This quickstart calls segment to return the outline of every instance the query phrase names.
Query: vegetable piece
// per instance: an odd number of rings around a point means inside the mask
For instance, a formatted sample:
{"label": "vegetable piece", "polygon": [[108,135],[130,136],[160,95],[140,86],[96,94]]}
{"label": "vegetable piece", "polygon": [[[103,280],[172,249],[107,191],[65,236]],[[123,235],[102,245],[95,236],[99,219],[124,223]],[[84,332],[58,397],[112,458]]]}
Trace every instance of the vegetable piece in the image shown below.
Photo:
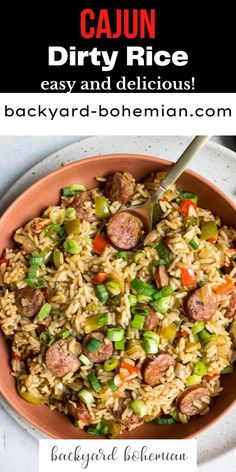
{"label": "vegetable piece", "polygon": [[63,339],[67,339],[71,334],[69,330],[63,330],[60,335],[60,338]]}
{"label": "vegetable piece", "polygon": [[50,239],[55,242],[61,242],[65,239],[66,235],[64,228],[57,224],[51,224],[47,226],[45,230],[45,235]]}
{"label": "vegetable piece", "polygon": [[179,208],[179,212],[180,212],[182,216],[186,217],[186,218],[190,216],[195,216],[196,218],[196,213],[197,205],[195,202],[190,199],[187,199],[182,202]]}
{"label": "vegetable piece", "polygon": [[129,294],[128,296],[129,304],[131,308],[135,307],[137,303],[137,296],[132,294]]}
{"label": "vegetable piece", "polygon": [[20,396],[25,400],[30,403],[35,404],[42,404],[43,402],[42,396],[33,394],[31,392],[27,391],[22,391],[22,389],[19,383],[17,383],[17,390]]}
{"label": "vegetable piece", "polygon": [[153,420],[154,423],[160,425],[171,425],[175,423],[175,419],[170,415],[162,415],[162,416]]}
{"label": "vegetable piece", "polygon": [[155,289],[151,284],[143,282],[143,281],[137,278],[136,278],[132,280],[131,285],[134,290],[136,290],[136,292],[144,295],[151,296],[154,294],[155,290]]}
{"label": "vegetable piece", "polygon": [[192,226],[199,226],[199,219],[195,216],[188,216],[186,221],[186,225],[187,227]]}
{"label": "vegetable piece", "polygon": [[100,328],[108,323],[108,314],[106,313],[102,313],[104,314],[98,314],[89,316],[85,321],[85,333],[87,334]]}
{"label": "vegetable piece", "polygon": [[78,392],[78,396],[82,402],[83,401],[86,405],[92,404],[94,402],[94,398],[91,392],[90,393],[87,389],[83,388]]}
{"label": "vegetable piece", "polygon": [[143,345],[144,351],[148,354],[156,354],[158,351],[158,346],[156,342],[152,339],[147,337],[143,339]]}
{"label": "vegetable piece", "polygon": [[169,310],[171,305],[171,301],[170,297],[163,297],[155,301],[150,303],[150,306],[155,310],[163,314],[166,314],[168,310]]}
{"label": "vegetable piece", "polygon": [[220,373],[221,374],[229,374],[233,372],[234,368],[233,363],[230,364],[223,369]]}
{"label": "vegetable piece", "polygon": [[131,313],[134,315],[138,315],[147,316],[149,315],[149,311],[147,307],[143,306],[136,306],[132,308],[131,309]]}
{"label": "vegetable piece", "polygon": [[125,346],[125,340],[123,339],[119,341],[116,341],[115,344],[115,349],[118,350],[122,350],[120,351],[124,350]]}
{"label": "vegetable piece", "polygon": [[108,281],[105,285],[105,286],[109,293],[110,293],[115,296],[120,294],[121,292],[120,287],[118,283],[113,281]]}
{"label": "vegetable piece", "polygon": [[92,281],[93,285],[104,284],[108,279],[108,275],[104,272],[98,272],[92,279]]}
{"label": "vegetable piece", "polygon": [[221,284],[216,287],[215,287],[214,291],[219,295],[225,295],[231,292],[235,287],[233,279],[231,279],[231,278],[227,276],[225,277],[226,283]]}
{"label": "vegetable piece", "polygon": [[110,216],[110,212],[109,203],[107,199],[103,196],[99,196],[95,198],[95,214],[96,218],[100,219],[107,218]]}
{"label": "vegetable piece", "polygon": [[65,222],[64,226],[66,231],[67,235],[77,235],[79,233],[80,229],[80,221],[77,217],[76,219],[70,220]]}
{"label": "vegetable piece", "polygon": [[141,315],[137,315],[139,314],[135,315],[131,323],[132,330],[133,329],[142,330],[144,325],[145,320],[145,316]]}
{"label": "vegetable piece", "polygon": [[8,265],[9,263],[9,259],[5,257],[4,257],[0,259],[0,265],[4,264]]}
{"label": "vegetable piece", "polygon": [[189,335],[188,331],[187,331],[184,329],[180,329],[179,332],[179,336],[182,337],[188,337]]}
{"label": "vegetable piece", "polygon": [[86,345],[86,348],[89,352],[94,353],[96,353],[99,349],[102,343],[99,339],[92,337],[92,339],[91,337]]}
{"label": "vegetable piece", "polygon": [[192,328],[192,334],[195,335],[201,332],[205,327],[205,323],[203,322],[196,322]]}
{"label": "vegetable piece", "polygon": [[115,370],[118,366],[119,364],[118,360],[115,358],[109,358],[111,359],[107,359],[104,363],[104,367],[103,365],[105,371],[108,372]]}
{"label": "vegetable piece", "polygon": [[68,207],[67,209],[66,207],[65,214],[65,219],[67,220],[71,220],[75,219],[77,215],[76,210],[74,207]]}
{"label": "vegetable piece", "polygon": [[113,392],[115,392],[117,390],[117,386],[115,384],[113,379],[110,379],[108,382],[108,384],[110,388],[112,391]]}
{"label": "vegetable piece", "polygon": [[201,227],[201,234],[200,239],[203,240],[207,240],[210,238],[215,237],[219,234],[218,233],[217,227],[215,221],[207,221],[206,223],[205,221]]}
{"label": "vegetable piece", "polygon": [[143,257],[145,257],[145,254],[142,252],[138,252],[134,254],[134,261],[137,265],[138,264],[140,259]]}
{"label": "vegetable piece", "polygon": [[30,279],[32,278],[26,278],[25,281],[30,288],[39,288],[37,289],[44,288],[46,285],[46,283],[44,279],[40,278]]}
{"label": "vegetable piece", "polygon": [[199,248],[199,245],[195,242],[197,241],[192,240],[190,242],[189,240],[189,244],[196,252]]}
{"label": "vegetable piece", "polygon": [[[158,264],[158,265],[162,264],[168,266],[169,266],[171,262],[169,256],[169,251],[165,246],[163,243],[159,242],[153,245],[153,248],[157,250],[159,256],[159,260],[160,264]],[[160,262],[161,261],[163,262]]]}
{"label": "vegetable piece", "polygon": [[70,239],[66,239],[63,244],[63,246],[64,250],[71,254],[78,254],[81,250],[82,249],[79,243],[75,240]]}
{"label": "vegetable piece", "polygon": [[111,439],[116,439],[119,435],[121,431],[121,426],[120,424],[113,421],[114,420],[108,420],[107,423],[109,428],[108,433],[108,437]]}
{"label": "vegetable piece", "polygon": [[205,284],[206,283],[205,280],[202,280],[198,282],[197,285],[199,288],[203,287]]}
{"label": "vegetable piece", "polygon": [[163,214],[164,213],[162,209],[161,208],[160,204],[155,204],[153,208],[152,221],[152,226],[154,226],[160,221]]}
{"label": "vegetable piece", "polygon": [[215,378],[220,376],[220,373],[216,373],[209,375],[205,375],[204,378],[204,380],[208,382],[209,381],[213,380]]}
{"label": "vegetable piece", "polygon": [[52,308],[51,304],[47,303],[45,303],[41,308],[38,314],[38,319],[41,321],[45,319],[50,313]]}
{"label": "vegetable piece", "polygon": [[96,376],[94,372],[91,372],[88,376],[89,381],[92,387],[96,393],[100,393],[102,390],[102,386],[100,382]]}
{"label": "vegetable piece", "polygon": [[186,269],[187,268],[181,268],[181,276],[182,282],[185,287],[189,287],[197,285],[196,284],[196,279],[195,275],[194,270],[190,268]]}
{"label": "vegetable piece", "polygon": [[199,333],[199,337],[202,343],[204,344],[208,342],[212,337],[213,336],[207,329],[203,328]]}
{"label": "vegetable piece", "polygon": [[165,338],[172,344],[178,332],[179,328],[177,324],[173,323],[170,324],[166,326],[161,329],[161,336]]}
{"label": "vegetable piece", "polygon": [[52,254],[52,250],[50,248],[46,247],[39,255],[41,256],[43,260],[43,264],[47,264],[51,258]]}
{"label": "vegetable piece", "polygon": [[83,365],[87,366],[91,366],[91,362],[89,358],[83,354],[82,353],[79,357],[79,359]]}
{"label": "vegetable piece", "polygon": [[111,341],[121,341],[124,337],[124,329],[120,328],[110,328],[107,330],[107,334],[106,337]]}
{"label": "vegetable piece", "polygon": [[156,343],[158,345],[160,341],[160,337],[159,336],[156,332],[152,331],[144,331],[143,336],[144,340],[146,338],[154,340]]}
{"label": "vegetable piece", "polygon": [[86,187],[84,185],[80,184],[74,184],[70,186],[62,189],[62,195],[65,196],[75,196],[77,193],[86,191]]}
{"label": "vegetable piece", "polygon": [[133,411],[137,416],[141,417],[141,418],[147,414],[147,407],[144,402],[143,400],[136,399],[131,402],[130,406]]}
{"label": "vegetable piece", "polygon": [[213,244],[215,244],[218,238],[218,235],[215,236],[207,239],[207,242],[209,242]]}
{"label": "vegetable piece", "polygon": [[180,201],[191,200],[196,203],[197,203],[198,199],[198,195],[194,193],[190,192],[181,192],[179,196]]}
{"label": "vegetable piece", "polygon": [[187,378],[186,382],[186,386],[189,386],[199,384],[202,382],[202,377],[198,375],[194,374],[192,375],[191,375]]}
{"label": "vegetable piece", "polygon": [[138,294],[137,297],[137,302],[143,304],[149,303],[152,299],[152,298],[142,294]]}
{"label": "vegetable piece", "polygon": [[40,333],[39,337],[40,343],[48,347],[50,347],[54,342],[56,338],[55,337],[55,336],[48,332],[44,331]]}
{"label": "vegetable piece", "polygon": [[137,367],[122,360],[120,365],[120,369],[119,374],[115,375],[114,380],[114,382],[117,387],[121,385],[124,382],[130,381],[131,380],[138,376],[140,373],[140,369],[137,368]]}
{"label": "vegetable piece", "polygon": [[95,293],[97,297],[100,302],[104,303],[108,300],[109,296],[109,294],[105,286],[106,285],[100,284],[95,286]]}
{"label": "vegetable piece", "polygon": [[33,266],[39,266],[39,267],[43,265],[43,256],[38,253],[39,252],[33,251],[31,255],[31,257],[29,261],[29,264]]}
{"label": "vegetable piece", "polygon": [[162,298],[171,296],[173,294],[173,290],[171,286],[169,285],[167,285],[161,289],[157,291],[153,294],[153,298],[154,300],[158,300]]}
{"label": "vegetable piece", "polygon": [[103,234],[97,234],[93,240],[92,243],[93,249],[95,253],[101,254],[105,249],[105,248],[110,246],[110,243]]}
{"label": "vegetable piece", "polygon": [[121,251],[117,252],[116,258],[119,259],[127,260],[128,256],[128,253],[124,251]]}
{"label": "vegetable piece", "polygon": [[64,256],[62,252],[63,251],[61,251],[57,248],[56,247],[53,251],[53,262],[56,268],[59,269],[59,268],[64,262]]}
{"label": "vegetable piece", "polygon": [[65,218],[65,209],[63,209],[57,206],[55,206],[50,210],[49,214],[49,218],[53,224],[63,225]]}
{"label": "vegetable piece", "polygon": [[207,368],[204,362],[203,361],[199,361],[199,362],[195,364],[193,370],[194,374],[195,374],[201,377],[205,376],[207,373]]}

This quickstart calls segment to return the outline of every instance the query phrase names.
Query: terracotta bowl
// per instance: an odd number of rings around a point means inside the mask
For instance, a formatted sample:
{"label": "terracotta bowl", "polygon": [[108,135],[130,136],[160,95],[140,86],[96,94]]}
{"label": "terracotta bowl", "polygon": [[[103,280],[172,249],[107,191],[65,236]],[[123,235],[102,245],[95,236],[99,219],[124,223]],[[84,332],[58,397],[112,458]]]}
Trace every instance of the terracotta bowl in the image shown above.
{"label": "terracotta bowl", "polygon": [[[19,227],[23,225],[29,220],[39,215],[47,206],[58,203],[60,189],[73,183],[78,182],[85,184],[88,189],[97,185],[95,176],[105,176],[112,172],[120,170],[131,172],[138,181],[154,171],[167,170],[172,164],[168,161],[157,158],[138,155],[122,155],[108,155],[82,160],[66,166],[48,175],[33,185],[27,190],[9,207],[0,220],[0,255],[5,247],[13,247],[12,233]],[[10,352],[6,341],[0,332],[0,357],[1,361],[0,380],[0,392],[14,409],[39,430],[52,437],[65,439],[74,438],[92,438],[88,434],[74,427],[67,416],[55,411],[51,412],[46,406],[33,405],[20,398],[16,391],[14,378],[10,374]],[[138,428],[132,432],[123,434],[122,439],[128,438],[132,439],[139,438],[157,439],[170,438],[180,439],[193,436],[208,427],[222,415],[232,406],[236,398],[236,392],[234,387],[236,383],[236,369],[233,374],[224,376],[222,380],[224,389],[220,396],[214,399],[212,406],[208,414],[204,416],[199,416],[191,421],[187,425],[175,424],[171,426],[159,426],[149,423]],[[199,205],[210,209],[221,217],[224,224],[233,226],[235,221],[235,206],[228,197],[207,180],[194,172],[186,171],[178,181],[180,188],[197,193],[199,197]]]}

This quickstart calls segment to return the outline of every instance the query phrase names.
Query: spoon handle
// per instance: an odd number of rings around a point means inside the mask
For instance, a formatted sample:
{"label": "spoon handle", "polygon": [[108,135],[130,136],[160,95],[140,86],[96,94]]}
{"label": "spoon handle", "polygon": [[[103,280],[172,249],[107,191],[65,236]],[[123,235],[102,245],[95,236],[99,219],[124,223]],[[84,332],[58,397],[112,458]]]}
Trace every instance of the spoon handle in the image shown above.
{"label": "spoon handle", "polygon": [[178,178],[183,172],[187,166],[187,165],[195,155],[203,147],[206,142],[211,136],[196,136],[189,145],[177,161],[171,168],[166,177],[162,180],[158,189],[153,195],[151,199],[153,202],[157,201],[164,192],[174,183],[175,183]]}

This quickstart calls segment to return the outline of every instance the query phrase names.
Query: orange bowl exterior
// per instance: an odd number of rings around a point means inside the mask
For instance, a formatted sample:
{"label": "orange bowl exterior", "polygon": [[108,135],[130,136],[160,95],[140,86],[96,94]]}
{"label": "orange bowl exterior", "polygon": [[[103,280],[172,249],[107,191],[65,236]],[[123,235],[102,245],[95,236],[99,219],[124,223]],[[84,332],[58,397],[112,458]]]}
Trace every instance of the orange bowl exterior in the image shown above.
{"label": "orange bowl exterior", "polygon": [[[100,156],[82,160],[66,166],[48,175],[33,185],[18,197],[3,215],[0,220],[0,255],[6,247],[13,247],[12,235],[17,228],[23,225],[29,220],[37,216],[48,206],[58,202],[61,188],[76,182],[83,183],[88,189],[98,185],[94,177],[103,176],[118,170],[131,172],[138,181],[152,172],[160,170],[168,170],[172,162],[157,158],[138,155],[130,155],[122,154]],[[2,333],[0,333],[0,357],[1,361],[0,384],[0,392],[14,409],[33,425],[46,434],[54,438],[71,439],[94,438],[73,426],[68,417],[56,411],[50,411],[47,406],[29,404],[17,394],[14,378],[10,375],[10,354],[8,345]],[[232,406],[236,398],[236,370],[234,373],[223,377],[222,381],[224,389],[220,396],[215,398],[208,414],[192,420],[186,425],[176,424],[169,426],[159,426],[149,423],[142,426],[129,433],[127,432],[122,435],[122,439],[138,439],[142,438],[151,439],[177,439],[188,438],[197,434],[208,427],[222,415]],[[221,217],[223,223],[235,227],[235,206],[231,200],[211,183],[199,175],[191,171],[185,171],[178,181],[180,188],[197,193],[199,197],[199,205],[203,207],[208,208]]]}

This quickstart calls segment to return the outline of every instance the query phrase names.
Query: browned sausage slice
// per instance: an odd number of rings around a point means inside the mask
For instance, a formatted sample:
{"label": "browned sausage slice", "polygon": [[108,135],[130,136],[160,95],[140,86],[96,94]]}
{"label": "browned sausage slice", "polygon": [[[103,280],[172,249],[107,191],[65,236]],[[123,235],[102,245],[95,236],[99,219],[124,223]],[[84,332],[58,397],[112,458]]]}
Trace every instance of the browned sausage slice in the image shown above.
{"label": "browned sausage slice", "polygon": [[[93,332],[85,336],[85,337],[82,344],[83,351],[86,356],[93,362],[100,363],[111,357],[113,353],[113,346],[112,342],[107,339],[104,339],[104,334],[100,332]],[[91,338],[95,338],[99,340],[102,344],[96,352],[90,352],[86,347],[88,343]]]}
{"label": "browned sausage slice", "polygon": [[122,415],[125,409],[129,402],[130,401],[132,401],[131,391],[126,390],[125,393],[126,397],[124,398],[119,398],[118,403],[118,407],[117,409],[112,411],[115,420],[122,424],[129,426],[130,425],[143,423],[143,418],[139,417],[134,413],[131,414],[131,416],[128,416],[122,419]]}
{"label": "browned sausage slice", "polygon": [[232,293],[230,299],[229,305],[226,307],[226,311],[224,315],[226,317],[224,318],[229,318],[233,317],[236,313],[236,293]]}
{"label": "browned sausage slice", "polygon": [[78,358],[72,353],[68,351],[68,344],[66,340],[62,340],[55,341],[47,350],[45,359],[46,367],[54,376],[58,377],[62,377],[71,371],[74,372],[78,370],[80,366],[80,362]]}
{"label": "browned sausage slice", "polygon": [[145,316],[144,328],[142,329],[147,330],[151,330],[155,329],[158,323],[158,316],[154,310],[148,305],[141,305],[149,311],[149,315]]}
{"label": "browned sausage slice", "polygon": [[72,202],[71,206],[76,209],[78,219],[79,218],[91,222],[95,221],[96,219],[95,215],[90,213],[85,209],[84,204],[87,200],[93,202],[92,193],[91,191],[85,191],[87,192],[82,192],[77,194],[74,198]]}
{"label": "browned sausage slice", "polygon": [[68,409],[68,413],[74,417],[75,419],[80,421],[86,426],[90,425],[92,420],[87,408],[82,401],[77,401],[76,404],[70,402],[69,401],[67,405]]}
{"label": "browned sausage slice", "polygon": [[109,221],[107,227],[107,232],[109,237],[111,241],[117,248],[122,249],[128,250],[134,247],[139,243],[141,236],[141,223],[139,219],[133,215],[125,212],[121,212],[114,215]]}
{"label": "browned sausage slice", "polygon": [[29,287],[25,287],[21,289],[18,289],[15,293],[15,302],[19,314],[25,317],[31,317],[35,315],[40,309],[45,300],[44,295],[42,291],[38,289],[34,289]]}
{"label": "browned sausage slice", "polygon": [[122,173],[117,171],[116,173],[110,174],[107,178],[104,188],[104,193],[107,198],[112,202],[117,201],[121,203],[125,203],[129,202],[134,193],[135,181],[133,177],[130,173],[126,172]]}
{"label": "browned sausage slice", "polygon": [[144,363],[142,367],[142,373],[144,381],[149,385],[153,387],[159,384],[160,383],[160,379],[165,376],[165,374],[169,367],[174,366],[176,362],[175,361],[173,357],[168,353],[163,352],[163,353],[158,354],[154,359],[147,359]]}
{"label": "browned sausage slice", "polygon": [[180,412],[188,416],[192,416],[198,414],[207,406],[210,401],[210,393],[207,388],[200,385],[195,385],[190,387],[189,387],[182,392],[177,399],[176,403],[178,408]]}
{"label": "browned sausage slice", "polygon": [[165,265],[162,265],[162,264],[156,269],[155,274],[155,278],[156,284],[158,289],[160,289],[168,285],[169,285],[169,278]]}
{"label": "browned sausage slice", "polygon": [[211,319],[215,312],[217,308],[218,304],[217,297],[213,291],[207,298],[203,300],[200,296],[200,289],[197,289],[189,295],[186,301],[186,307],[188,316],[191,320],[200,321],[205,321]]}

